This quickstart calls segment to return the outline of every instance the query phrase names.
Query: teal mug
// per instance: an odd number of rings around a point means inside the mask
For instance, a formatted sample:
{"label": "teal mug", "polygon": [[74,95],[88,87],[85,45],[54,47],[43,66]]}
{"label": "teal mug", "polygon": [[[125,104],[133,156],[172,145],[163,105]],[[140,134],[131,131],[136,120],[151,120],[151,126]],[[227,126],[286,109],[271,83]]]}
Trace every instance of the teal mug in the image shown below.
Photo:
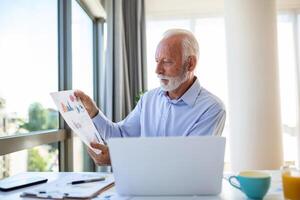
{"label": "teal mug", "polygon": [[[230,176],[229,179],[229,183],[234,187],[242,191],[248,198],[255,199],[261,199],[265,196],[269,189],[271,181],[271,178],[269,174],[264,172],[254,171],[242,171],[244,172],[240,172],[237,176]],[[234,178],[240,184],[237,184],[233,182]]]}

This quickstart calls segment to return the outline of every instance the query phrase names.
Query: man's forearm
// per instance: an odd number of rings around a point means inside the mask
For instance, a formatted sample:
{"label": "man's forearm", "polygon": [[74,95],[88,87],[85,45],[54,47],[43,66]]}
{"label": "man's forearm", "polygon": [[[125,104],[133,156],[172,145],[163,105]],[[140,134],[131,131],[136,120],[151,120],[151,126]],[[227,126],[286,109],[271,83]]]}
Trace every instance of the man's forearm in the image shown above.
{"label": "man's forearm", "polygon": [[106,140],[112,137],[122,137],[122,134],[119,125],[116,123],[114,123],[110,120],[99,110],[98,113],[92,120],[98,131],[101,136]]}

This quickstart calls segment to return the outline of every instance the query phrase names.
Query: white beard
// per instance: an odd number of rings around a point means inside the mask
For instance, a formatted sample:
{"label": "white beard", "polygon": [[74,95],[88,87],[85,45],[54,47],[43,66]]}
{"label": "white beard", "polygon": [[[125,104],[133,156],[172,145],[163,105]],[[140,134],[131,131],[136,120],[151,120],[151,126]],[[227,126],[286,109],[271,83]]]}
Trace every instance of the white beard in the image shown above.
{"label": "white beard", "polygon": [[[157,76],[160,80],[161,88],[165,91],[172,91],[176,89],[183,83],[188,80],[188,72],[186,68],[185,68],[182,73],[181,75],[174,77],[166,76],[159,74]],[[163,81],[163,79],[166,80],[168,80],[168,83],[165,84]]]}

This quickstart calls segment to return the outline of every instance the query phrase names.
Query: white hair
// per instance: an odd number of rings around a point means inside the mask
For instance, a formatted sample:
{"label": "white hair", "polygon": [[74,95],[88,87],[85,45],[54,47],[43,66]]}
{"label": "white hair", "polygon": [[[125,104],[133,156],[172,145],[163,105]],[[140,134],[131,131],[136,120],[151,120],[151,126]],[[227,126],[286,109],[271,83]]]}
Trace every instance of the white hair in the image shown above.
{"label": "white hair", "polygon": [[196,38],[195,37],[192,32],[189,31],[184,29],[169,29],[163,34],[163,38],[161,39],[166,39],[171,37],[174,36],[183,36],[182,44],[183,58],[183,62],[185,62],[188,58],[190,56],[195,56],[197,59],[198,61],[199,57],[199,45]]}

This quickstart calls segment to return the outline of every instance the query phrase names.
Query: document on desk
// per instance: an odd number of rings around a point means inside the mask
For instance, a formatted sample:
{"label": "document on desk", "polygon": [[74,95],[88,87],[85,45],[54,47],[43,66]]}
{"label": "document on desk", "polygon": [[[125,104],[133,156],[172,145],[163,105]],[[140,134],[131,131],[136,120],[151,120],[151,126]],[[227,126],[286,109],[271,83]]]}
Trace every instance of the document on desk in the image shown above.
{"label": "document on desk", "polygon": [[[78,135],[85,144],[90,147],[90,142],[98,142],[103,144],[103,142],[89,115],[80,99],[76,98],[72,89],[67,91],[63,91],[51,93],[50,94],[56,105],[60,113],[68,125],[73,131],[74,133]],[[99,151],[95,150],[96,153],[99,153]]]}
{"label": "document on desk", "polygon": [[[93,173],[72,173],[62,178],[57,180],[40,186],[34,189],[27,190],[21,194],[21,197],[31,198],[54,199],[89,199],[95,197],[112,186],[114,182],[113,174]],[[98,179],[102,181],[89,182],[80,184],[71,184],[72,182],[82,180],[90,180],[93,179]],[[102,179],[104,176],[104,180]]]}

